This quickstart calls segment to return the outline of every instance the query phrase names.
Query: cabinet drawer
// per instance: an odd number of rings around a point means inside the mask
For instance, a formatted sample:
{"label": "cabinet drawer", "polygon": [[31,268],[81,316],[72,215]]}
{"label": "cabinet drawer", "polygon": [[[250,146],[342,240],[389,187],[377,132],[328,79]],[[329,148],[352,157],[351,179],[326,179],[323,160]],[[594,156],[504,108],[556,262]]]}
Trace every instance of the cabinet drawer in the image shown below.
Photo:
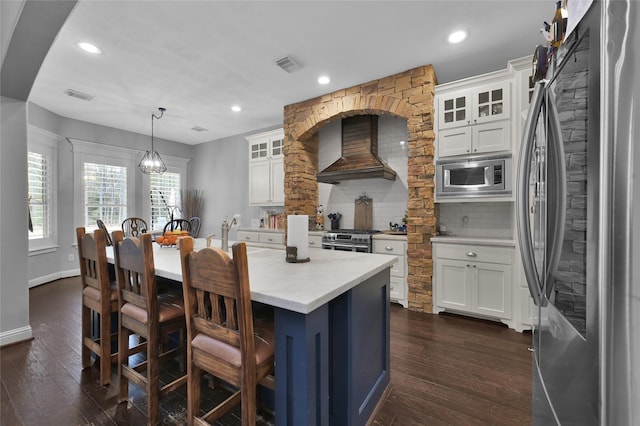
{"label": "cabinet drawer", "polygon": [[377,254],[382,254],[395,255],[398,257],[398,261],[391,267],[391,273],[392,277],[406,277],[405,255],[406,249],[406,243],[403,241],[381,240],[373,240],[373,252]]}
{"label": "cabinet drawer", "polygon": [[401,278],[391,277],[390,282],[390,298],[394,300],[405,299],[406,297],[406,281]]}
{"label": "cabinet drawer", "polygon": [[237,237],[238,241],[253,242],[259,242],[259,233],[255,232],[243,231],[238,231],[237,233]]}
{"label": "cabinet drawer", "polygon": [[381,254],[392,254],[401,256],[405,256],[406,246],[406,242],[402,241],[392,240],[383,240],[373,239],[373,252]]}
{"label": "cabinet drawer", "polygon": [[437,244],[436,248],[437,258],[452,259],[467,261],[495,263],[511,265],[514,250],[512,248],[484,246],[448,244]]}
{"label": "cabinet drawer", "polygon": [[309,235],[309,247],[312,248],[322,248],[322,236],[318,235]]}
{"label": "cabinet drawer", "polygon": [[266,233],[263,232],[259,233],[259,240],[261,243],[272,244],[283,245],[284,243],[284,234],[282,233]]}

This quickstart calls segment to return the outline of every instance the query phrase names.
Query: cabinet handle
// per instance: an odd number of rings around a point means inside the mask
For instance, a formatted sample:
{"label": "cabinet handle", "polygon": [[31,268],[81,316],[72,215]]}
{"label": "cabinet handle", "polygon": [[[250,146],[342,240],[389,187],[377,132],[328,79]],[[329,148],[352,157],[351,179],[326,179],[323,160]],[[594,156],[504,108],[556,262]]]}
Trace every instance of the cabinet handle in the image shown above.
{"label": "cabinet handle", "polygon": [[476,267],[475,263],[474,265],[472,265],[473,268],[477,268]]}
{"label": "cabinet handle", "polygon": [[477,148],[473,150],[475,151],[473,152],[477,152]]}
{"label": "cabinet handle", "polygon": [[385,249],[387,251],[393,251],[393,248],[389,246],[386,246]]}
{"label": "cabinet handle", "polygon": [[268,241],[271,242],[274,240],[272,238],[268,238]]}
{"label": "cabinet handle", "polygon": [[245,239],[246,240],[250,240],[253,239],[249,236],[246,236]]}
{"label": "cabinet handle", "polygon": [[471,151],[469,150],[468,148],[466,151],[467,153]]}
{"label": "cabinet handle", "polygon": [[309,245],[315,245],[315,242],[312,240],[310,240],[309,243]]}
{"label": "cabinet handle", "polygon": [[470,251],[466,253],[466,256],[471,257],[477,257],[477,253],[473,252],[474,251]]}

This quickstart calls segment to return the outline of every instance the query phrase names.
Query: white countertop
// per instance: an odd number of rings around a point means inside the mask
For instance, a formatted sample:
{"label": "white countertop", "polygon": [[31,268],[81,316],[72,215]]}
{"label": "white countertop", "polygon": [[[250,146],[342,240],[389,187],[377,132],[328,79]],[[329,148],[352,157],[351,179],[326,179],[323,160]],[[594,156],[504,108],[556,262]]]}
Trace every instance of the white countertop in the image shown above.
{"label": "white countertop", "polygon": [[500,246],[515,247],[515,241],[510,239],[480,238],[482,237],[464,237],[442,236],[431,237],[430,241],[433,243],[463,244],[485,245],[496,246]]}
{"label": "white countertop", "polygon": [[[311,261],[307,263],[286,263],[283,250],[254,247],[247,245],[247,249],[251,294],[253,300],[281,308],[305,314],[310,312],[342,294],[381,271],[392,266],[397,260],[396,256],[329,250],[310,250]],[[174,247],[162,247],[154,243],[154,261],[157,275],[166,278],[182,282],[182,273],[178,250]],[[205,239],[199,238],[195,240],[196,251],[206,246]],[[107,256],[110,262],[114,261],[112,247],[107,247]],[[213,240],[212,246],[221,247],[221,240]],[[229,248],[234,244],[230,240]]]}

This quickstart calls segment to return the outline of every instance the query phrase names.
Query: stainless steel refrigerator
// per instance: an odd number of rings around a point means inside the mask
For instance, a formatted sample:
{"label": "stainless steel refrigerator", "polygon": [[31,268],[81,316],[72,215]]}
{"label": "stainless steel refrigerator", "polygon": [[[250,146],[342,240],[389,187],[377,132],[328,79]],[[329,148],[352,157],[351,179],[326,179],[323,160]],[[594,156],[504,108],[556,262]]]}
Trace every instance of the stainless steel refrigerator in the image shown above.
{"label": "stainless steel refrigerator", "polygon": [[640,38],[637,27],[640,20],[638,0],[610,1],[570,1],[568,6],[584,6],[587,11],[555,54],[545,78],[535,86],[525,127],[518,165],[517,194],[518,234],[526,279],[535,306],[533,335],[533,425],[640,425],[640,237],[639,233],[640,205],[638,185],[640,142],[638,134],[640,99],[638,94]]}

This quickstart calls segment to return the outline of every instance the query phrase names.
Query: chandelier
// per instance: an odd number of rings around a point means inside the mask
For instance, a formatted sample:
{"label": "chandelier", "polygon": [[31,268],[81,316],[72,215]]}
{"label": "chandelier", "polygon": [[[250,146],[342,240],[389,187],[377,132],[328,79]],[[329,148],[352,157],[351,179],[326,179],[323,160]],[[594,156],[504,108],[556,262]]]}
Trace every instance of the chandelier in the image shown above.
{"label": "chandelier", "polygon": [[158,116],[152,113],[151,124],[151,151],[146,151],[140,162],[138,166],[141,171],[146,174],[161,174],[165,172],[167,168],[160,156],[158,152],[154,150],[154,146],[153,143],[154,139],[153,124],[153,118],[158,119],[162,118],[163,114],[166,110],[166,108],[159,107],[160,115]]}

